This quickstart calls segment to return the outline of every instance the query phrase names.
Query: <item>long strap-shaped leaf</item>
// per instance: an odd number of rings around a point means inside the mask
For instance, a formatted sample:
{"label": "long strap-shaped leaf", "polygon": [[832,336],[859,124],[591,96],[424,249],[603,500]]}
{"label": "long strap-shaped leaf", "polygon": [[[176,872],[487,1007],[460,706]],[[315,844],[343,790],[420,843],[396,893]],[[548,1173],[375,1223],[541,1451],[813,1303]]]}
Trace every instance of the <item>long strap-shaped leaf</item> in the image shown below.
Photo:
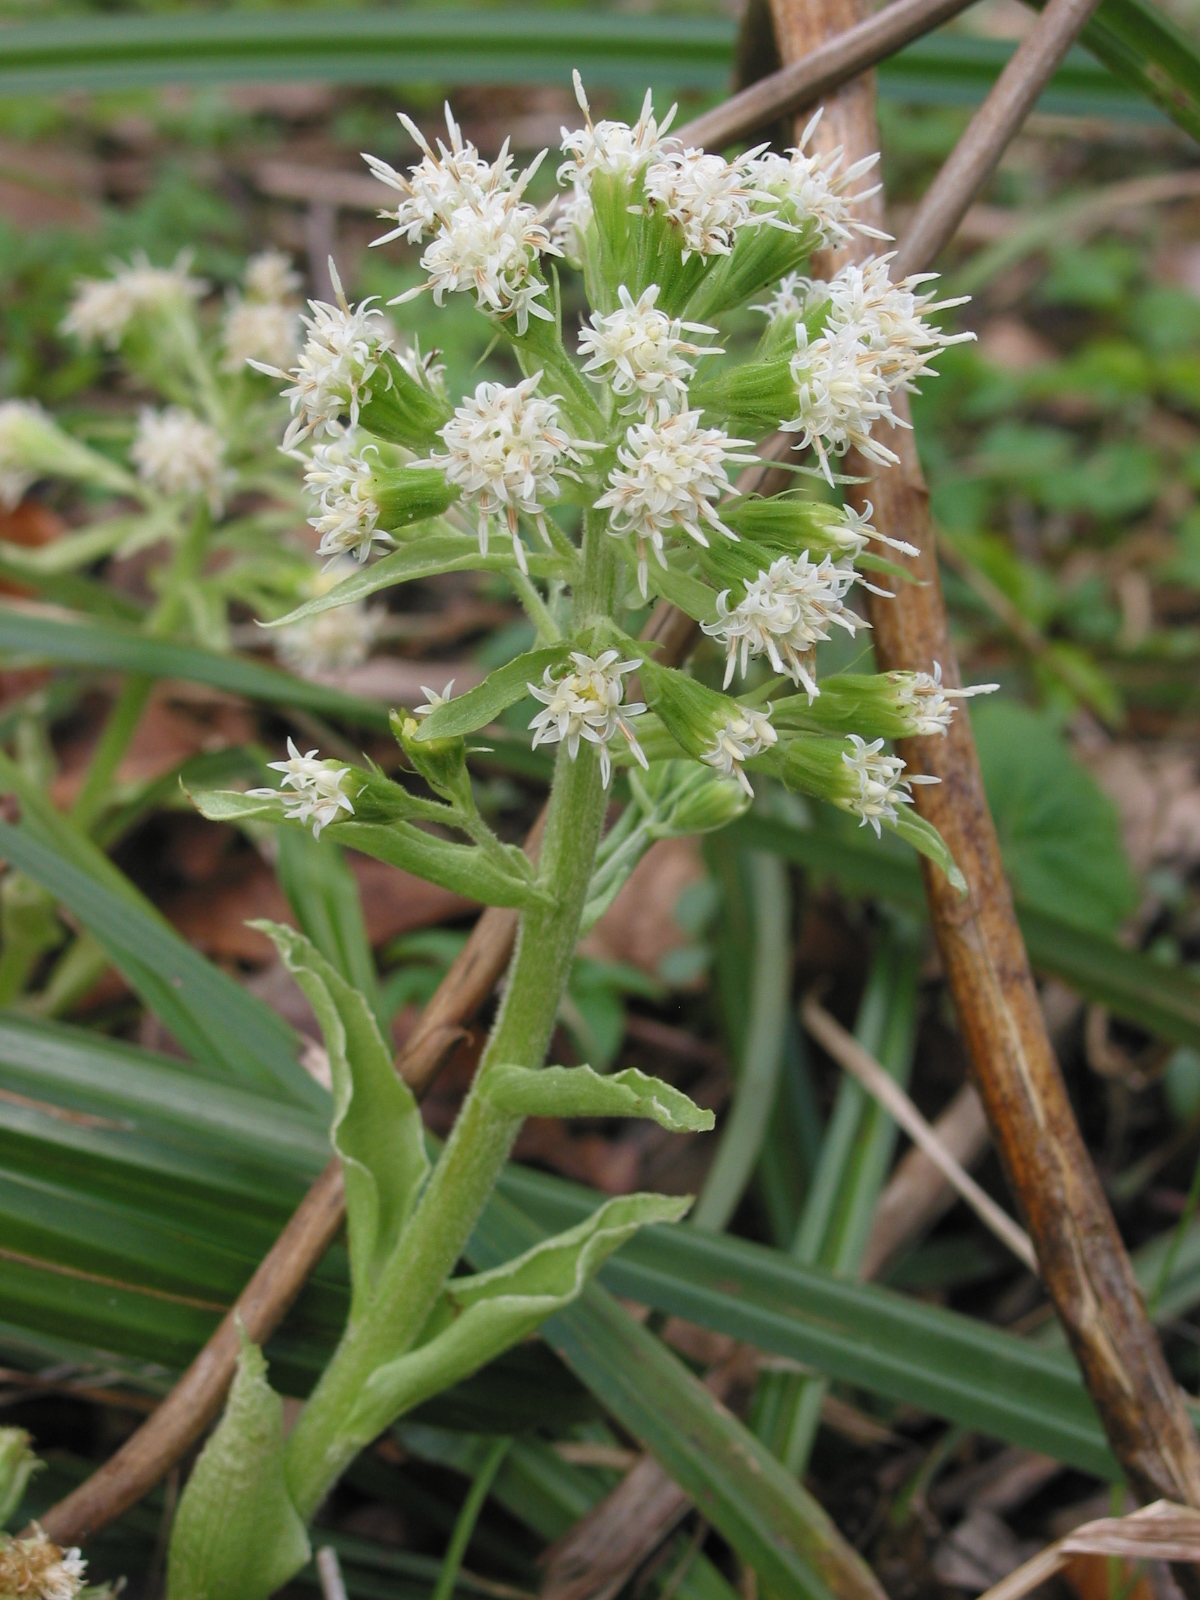
{"label": "long strap-shaped leaf", "polygon": [[[0,43],[0,89],[7,94],[277,78],[388,84],[437,81],[562,83],[577,66],[593,87],[675,86],[723,89],[733,59],[736,29],[722,19],[599,15],[556,11],[487,11],[478,13],[406,12],[302,12],[73,19],[72,25],[37,23],[7,27]],[[1200,70],[1193,44],[1144,0],[1107,0],[1083,39],[1111,73],[1078,54],[1056,76],[1045,99],[1049,109],[1137,115],[1143,94],[1193,133],[1200,124]],[[910,46],[880,66],[880,90],[911,103],[973,102],[985,95],[1008,56],[1002,43],[946,35]]]}

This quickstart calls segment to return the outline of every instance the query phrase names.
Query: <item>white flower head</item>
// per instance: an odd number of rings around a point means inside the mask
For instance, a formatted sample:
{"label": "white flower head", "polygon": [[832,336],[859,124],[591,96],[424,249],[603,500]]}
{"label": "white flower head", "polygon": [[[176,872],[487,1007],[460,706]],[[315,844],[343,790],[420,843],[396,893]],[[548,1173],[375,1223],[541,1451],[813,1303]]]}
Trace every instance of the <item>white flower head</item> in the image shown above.
{"label": "white flower head", "polygon": [[289,760],[267,764],[270,768],[283,774],[279,790],[266,788],[247,791],[249,798],[282,799],[286,818],[306,824],[312,820],[314,837],[319,838],[322,829],[339,818],[341,813],[354,814],[353,804],[344,791],[343,781],[350,772],[350,767],[337,767],[335,762],[320,760],[316,749],[301,755],[290,737],[288,743]]}
{"label": "white flower head", "polygon": [[27,442],[29,435],[54,428],[53,421],[38,402],[14,399],[0,403],[0,507],[10,511],[18,505],[34,482],[42,475],[42,467]]}
{"label": "white flower head", "polygon": [[[347,300],[332,260],[330,266],[336,304],[310,300],[311,315],[302,318],[308,334],[296,365],[288,370],[255,359],[249,362],[258,370],[291,384],[281,392],[290,403],[293,416],[285,435],[282,448],[286,451],[311,434],[337,433],[341,417],[348,414],[352,425],[357,423],[360,407],[369,401],[383,353],[391,348],[392,337],[381,311],[371,305],[372,296],[352,309]],[[384,387],[390,385],[390,376],[384,375]]]}
{"label": "white flower head", "polygon": [[[869,543],[876,542],[907,556],[915,557],[920,554],[919,549],[907,541],[894,538],[879,531],[872,525],[873,505],[867,500],[861,512],[848,505],[843,506],[837,514],[837,518],[828,522],[825,527],[826,535],[834,540],[841,551],[855,559],[866,549]],[[860,576],[859,581],[866,584],[866,580]],[[891,592],[872,589],[878,593]]]}
{"label": "white flower head", "polygon": [[747,795],[753,798],[753,789],[743,769],[743,763],[777,743],[777,734],[769,719],[772,707],[768,704],[763,712],[743,708],[727,718],[722,728],[716,732],[714,745],[700,758],[726,777],[734,777]]}
{"label": "white flower head", "polygon": [[878,154],[871,154],[842,171],[843,152],[841,147],[822,154],[809,154],[805,149],[823,114],[819,109],[805,128],[797,147],[782,155],[769,151],[757,157],[751,170],[753,186],[768,209],[767,218],[774,226],[797,231],[813,226],[818,247],[830,248],[846,241],[855,233],[883,239],[889,236],[854,217],[852,208],[878,192],[877,187],[851,195],[848,189],[877,164]]}
{"label": "white flower head", "polygon": [[[362,664],[370,655],[382,614],[361,601],[353,601],[300,620],[280,630],[275,636],[275,653],[283,665],[300,677],[318,677],[345,672]],[[327,593],[357,570],[353,562],[343,558],[332,562],[312,578],[311,595],[316,597]]]}
{"label": "white flower head", "polygon": [[645,713],[646,704],[638,702],[623,704],[624,676],[641,666],[639,658],[620,662],[618,650],[609,650],[594,658],[578,651],[569,655],[574,668],[556,679],[553,667],[545,670],[543,686],[527,685],[530,693],[546,707],[535,715],[529,725],[534,732],[533,744],[566,742],[571,760],[577,757],[581,738],[599,746],[602,782],[606,787],[610,781],[611,763],[608,745],[618,731],[622,734],[636,760],[648,770],[648,762],[627,720]]}
{"label": "white flower head", "polygon": [[392,544],[391,536],[377,527],[379,508],[370,490],[373,468],[365,456],[376,448],[372,443],[362,445],[352,428],[315,447],[305,473],[305,485],[317,498],[317,513],[308,521],[320,535],[318,554],[329,557],[329,565],[350,554],[362,565],[371,554],[375,543]]}
{"label": "white flower head", "polygon": [[682,411],[672,415],[661,401],[657,418],[629,426],[605,494],[596,501],[596,509],[610,509],[610,531],[617,537],[633,536],[637,543],[639,585],[644,598],[647,593],[647,545],[652,547],[660,564],[665,567],[664,538],[668,532],[683,532],[703,546],[710,544],[705,526],[736,541],[737,535],[722,523],[713,504],[729,487],[727,464],[752,462],[758,458],[737,451],[751,441],[730,438],[722,429],[701,427],[701,411]]}
{"label": "white flower head", "polygon": [[562,425],[556,396],[539,396],[536,391],[543,373],[539,372],[512,387],[484,381],[456,410],[452,418],[440,431],[447,453],[429,458],[444,469],[446,480],[477,507],[480,550],[486,556],[491,517],[503,515],[513,544],[513,553],[522,571],[528,571],[525,552],[517,521],[521,513],[533,520],[547,543],[551,542],[545,523],[545,506],[559,495],[559,476],[579,477],[570,464],[583,465],[582,451],[596,446],[573,438]]}
{"label": "white flower head", "polygon": [[34,1524],[34,1533],[28,1538],[10,1538],[0,1534],[0,1596],[23,1600],[75,1600],[84,1586],[86,1564],[78,1548],[61,1548],[50,1540],[40,1527]]}
{"label": "white flower head", "polygon": [[887,675],[896,687],[897,706],[912,717],[912,732],[919,736],[945,735],[956,710],[955,701],[998,691],[1000,685],[995,683],[976,685],[963,688],[950,688],[943,684],[940,662],[934,662],[934,673],[893,671]]}
{"label": "white flower head", "polygon": [[402,237],[410,244],[418,243],[445,224],[459,207],[481,204],[488,195],[512,188],[511,163],[507,138],[494,164],[482,158],[473,143],[464,140],[447,101],[444,110],[450,147],[438,139],[435,151],[413,121],[401,112],[398,118],[423,153],[422,158],[405,176],[378,158],[364,152],[363,158],[376,178],[403,195],[395,212],[381,211],[378,215],[395,223],[393,230],[372,242],[378,246]]}
{"label": "white flower head", "polygon": [[514,317],[519,337],[527,333],[530,316],[553,322],[553,312],[537,302],[548,292],[548,285],[534,274],[540,253],[561,255],[561,249],[553,242],[537,210],[519,198],[519,187],[511,190],[495,190],[457,207],[441,224],[421,258],[421,267],[428,275],[427,282],[408,291],[389,303],[400,304],[430,289],[436,304],[442,306],[446,293],[475,292],[478,309],[502,319]]}
{"label": "white flower head", "polygon": [[219,512],[232,476],[224,467],[225,444],[217,430],[187,409],[179,406],[170,406],[161,410],[145,407],[140,412],[136,436],[130,451],[130,457],[144,482],[162,495],[204,499],[215,515]]}
{"label": "white flower head", "polygon": [[231,372],[240,371],[248,362],[278,369],[289,367],[295,360],[299,351],[301,326],[298,308],[279,301],[232,297],[228,303],[222,320],[221,339],[223,348],[222,369]]}
{"label": "white flower head", "polygon": [[654,117],[651,91],[647,90],[639,119],[633,126],[617,120],[603,120],[594,124],[580,74],[575,69],[573,76],[576,99],[585,116],[585,128],[573,131],[562,128],[561,150],[570,158],[558,168],[557,178],[560,185],[572,184],[584,191],[597,173],[619,180],[630,180],[666,153],[663,142],[678,109],[673,105],[660,125]]}
{"label": "white flower head", "polygon": [[686,332],[715,336],[715,327],[673,319],[657,308],[658,284],[648,286],[635,303],[625,284],[618,287],[619,307],[607,315],[594,311],[579,340],[579,354],[591,357],[582,370],[597,381],[605,381],[624,402],[623,410],[639,411],[663,401],[672,412],[686,408],[687,385],[695,371],[695,360],[703,355],[725,353],[715,346],[690,343],[681,336]]}
{"label": "white flower head", "polygon": [[810,702],[820,694],[813,671],[812,653],[818,642],[830,639],[829,626],[837,625],[852,635],[870,624],[845,605],[845,596],[858,578],[850,562],[835,563],[829,556],[814,564],[807,551],[796,558],[781,556],[745,586],[744,598],[730,608],[728,589],[717,596],[718,621],[702,624],[704,632],[725,642],[727,649],[725,687],[731,682],[739,657],[743,677],[750,658],[766,654],[775,672],[785,674],[806,690]]}
{"label": "white flower head", "polygon": [[868,743],[855,733],[846,736],[853,749],[842,753],[843,762],[853,776],[857,792],[838,801],[843,808],[860,816],[863,826],[870,824],[881,837],[881,819],[894,824],[898,819],[897,804],[912,804],[911,784],[937,784],[938,778],[925,775],[902,776],[906,763],[898,756],[881,754],[885,742],[881,739]]}
{"label": "white flower head", "polygon": [[426,697],[425,702],[414,707],[414,715],[423,718],[428,716],[451,700],[455,681],[451,678],[440,693],[425,685],[421,685],[422,692]]}
{"label": "white flower head", "polygon": [[270,248],[249,258],[243,273],[243,285],[248,299],[262,303],[283,303],[299,294],[303,280],[292,264],[292,258],[284,252]]}
{"label": "white flower head", "polygon": [[759,150],[749,152],[730,163],[720,156],[691,148],[669,152],[646,168],[645,191],[648,200],[681,228],[684,240],[683,261],[694,252],[702,257],[729,253],[739,229],[760,226],[764,218],[752,207],[756,192],[751,181],[752,167]]}
{"label": "white flower head", "polygon": [[937,273],[915,274],[893,283],[888,270],[892,254],[844,266],[824,288],[830,304],[825,332],[851,328],[861,343],[877,355],[880,369],[890,388],[911,388],[916,377],[934,373],[927,360],[938,350],[976,338],[971,331],[948,336],[925,321],[930,314],[966,303],[966,296],[936,302],[932,291],[920,292],[920,285],[936,279]]}
{"label": "white flower head", "polygon": [[796,349],[789,366],[797,389],[799,417],[781,423],[781,431],[801,433],[796,448],[813,447],[828,480],[833,482],[829,456],[844,454],[851,446],[879,465],[891,465],[899,459],[893,452],[872,437],[872,428],[882,420],[894,425],[898,422],[889,399],[892,388],[884,374],[878,355],[863,342],[854,327],[841,327],[810,340],[805,322],[796,324]]}
{"label": "white flower head", "polygon": [[180,252],[171,268],[153,267],[144,252],[136,252],[129,264],[118,261],[112,262],[112,277],[105,279],[81,279],[61,328],[62,333],[76,336],[83,344],[101,343],[111,349],[116,349],[132,320],[142,312],[172,307],[187,308],[207,292],[208,283],[190,276],[191,252]]}

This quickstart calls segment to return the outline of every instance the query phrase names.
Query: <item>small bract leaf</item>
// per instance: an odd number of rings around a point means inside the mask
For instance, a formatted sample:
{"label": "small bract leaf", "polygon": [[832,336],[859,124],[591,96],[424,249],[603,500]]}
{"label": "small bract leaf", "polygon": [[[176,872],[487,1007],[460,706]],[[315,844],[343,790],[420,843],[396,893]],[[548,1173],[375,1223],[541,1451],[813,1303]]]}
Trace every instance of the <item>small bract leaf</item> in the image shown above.
{"label": "small bract leaf", "polygon": [[521,654],[494,671],[477,687],[438,706],[422,723],[415,739],[426,741],[468,734],[486,726],[508,707],[526,696],[528,682],[541,683],[545,669],[560,665],[568,659],[570,647],[566,642]]}
{"label": "small bract leaf", "polygon": [[609,1076],[598,1074],[589,1066],[568,1067],[556,1066],[535,1070],[505,1063],[490,1067],[483,1084],[487,1095],[500,1109],[516,1115],[535,1116],[641,1117],[651,1119],[670,1131],[687,1132],[709,1131],[714,1125],[714,1113],[699,1108],[688,1096],[662,1081],[631,1068]]}

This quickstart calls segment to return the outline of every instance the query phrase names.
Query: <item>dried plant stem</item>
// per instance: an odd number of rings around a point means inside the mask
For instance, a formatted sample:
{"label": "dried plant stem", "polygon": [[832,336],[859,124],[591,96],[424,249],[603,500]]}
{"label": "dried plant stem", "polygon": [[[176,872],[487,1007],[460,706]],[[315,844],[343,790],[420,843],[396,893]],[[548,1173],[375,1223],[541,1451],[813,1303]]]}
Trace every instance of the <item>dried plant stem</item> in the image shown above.
{"label": "dried plant stem", "polygon": [[[923,870],[931,914],[947,977],[998,1151],[1035,1245],[1038,1262],[1113,1448],[1138,1496],[1200,1505],[1200,1446],[1148,1318],[1129,1260],[1074,1117],[1046,1030],[1003,868],[968,719],[959,715],[945,738],[906,740],[901,752],[913,768],[943,780],[919,790],[918,808],[941,832],[971,888],[962,900],[940,873]],[[942,669],[949,684],[962,682],[950,642],[925,485],[910,431],[897,429],[891,441],[901,460],[878,474],[858,460],[849,469],[873,480],[854,492],[860,503],[872,498],[879,525],[917,546],[923,554],[907,563],[917,581],[870,605],[879,669]],[[904,252],[905,271],[928,267],[926,251],[943,243],[992,171],[1021,120],[1090,12],[1079,0],[1051,0],[1020,50],[1020,85],[1006,71],[978,112],[930,192],[934,200],[918,209],[916,244]],[[853,0],[823,0],[819,7],[794,0],[771,0],[781,53],[786,62],[854,21]],[[834,98],[820,132],[854,160],[877,148],[872,83],[862,79]],[[1200,1593],[1192,1568],[1180,1572],[1190,1591]],[[908,421],[902,394],[896,411]]]}

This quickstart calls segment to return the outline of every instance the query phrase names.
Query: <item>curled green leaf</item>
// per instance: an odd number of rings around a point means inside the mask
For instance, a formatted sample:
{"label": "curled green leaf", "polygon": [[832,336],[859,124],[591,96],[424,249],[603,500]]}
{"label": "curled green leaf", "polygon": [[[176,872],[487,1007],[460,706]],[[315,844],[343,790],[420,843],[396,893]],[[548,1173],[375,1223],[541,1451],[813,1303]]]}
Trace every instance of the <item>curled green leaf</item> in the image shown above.
{"label": "curled green leaf", "polygon": [[605,1077],[588,1066],[568,1067],[556,1066],[534,1070],[511,1064],[498,1064],[488,1069],[482,1089],[499,1109],[514,1115],[539,1116],[636,1117],[651,1119],[671,1132],[705,1132],[714,1127],[714,1114],[695,1105],[689,1097],[663,1081],[632,1068]]}

